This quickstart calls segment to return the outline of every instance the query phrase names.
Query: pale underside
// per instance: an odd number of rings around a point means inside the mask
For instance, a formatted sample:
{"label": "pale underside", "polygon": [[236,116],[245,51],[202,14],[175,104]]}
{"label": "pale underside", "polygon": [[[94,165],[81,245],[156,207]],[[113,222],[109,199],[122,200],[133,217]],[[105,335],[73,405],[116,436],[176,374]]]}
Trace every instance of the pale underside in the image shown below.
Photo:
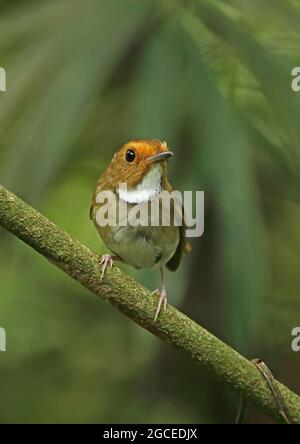
{"label": "pale underside", "polygon": [[[155,266],[161,266],[167,263],[174,255],[180,240],[180,230],[178,226],[139,226],[135,227],[129,226],[106,226],[104,227],[96,226],[106,246],[115,254],[119,256],[122,260],[136,268],[151,268]],[[144,178],[142,182],[132,189],[125,191],[121,188],[117,190],[119,198],[126,201],[129,209],[138,204],[144,203],[148,205],[151,199],[161,191],[161,175],[162,171],[160,165],[155,165]],[[149,209],[149,220],[151,216],[151,212]],[[117,212],[120,208],[117,204]]]}

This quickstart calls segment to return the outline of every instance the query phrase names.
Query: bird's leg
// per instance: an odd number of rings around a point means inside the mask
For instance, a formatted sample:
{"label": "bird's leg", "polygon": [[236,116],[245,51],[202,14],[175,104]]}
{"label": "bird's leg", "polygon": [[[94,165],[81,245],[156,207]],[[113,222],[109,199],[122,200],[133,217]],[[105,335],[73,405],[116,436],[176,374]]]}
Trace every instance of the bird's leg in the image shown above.
{"label": "bird's leg", "polygon": [[102,272],[100,280],[102,280],[104,276],[105,271],[108,266],[111,270],[113,263],[113,261],[117,260],[120,261],[122,260],[119,256],[110,254],[105,254],[101,256],[100,260],[100,264],[102,267]]}
{"label": "bird's leg", "polygon": [[162,266],[160,269],[161,274],[162,286],[161,290],[158,289],[153,292],[154,293],[158,293],[159,295],[159,301],[157,306],[156,313],[154,318],[154,322],[156,322],[157,319],[163,305],[163,309],[164,313],[166,311],[167,303],[167,296],[165,287],[164,282],[164,274]]}

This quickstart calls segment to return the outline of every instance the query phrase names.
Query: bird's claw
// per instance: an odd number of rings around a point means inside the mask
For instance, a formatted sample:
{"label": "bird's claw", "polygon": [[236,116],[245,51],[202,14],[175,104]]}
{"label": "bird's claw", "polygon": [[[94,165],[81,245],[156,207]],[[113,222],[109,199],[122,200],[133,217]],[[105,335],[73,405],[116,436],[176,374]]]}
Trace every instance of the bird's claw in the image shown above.
{"label": "bird's claw", "polygon": [[166,312],[167,304],[167,296],[165,288],[163,286],[161,290],[157,289],[151,293],[154,294],[158,294],[159,296],[159,300],[156,311],[154,319],[154,321],[155,323],[157,319],[163,305],[163,311]]}
{"label": "bird's claw", "polygon": [[108,254],[103,254],[105,255],[102,255],[100,260],[100,264],[102,267],[102,272],[100,280],[102,280],[103,279],[106,268],[109,266],[110,270],[112,267],[113,263],[113,259],[112,255]]}

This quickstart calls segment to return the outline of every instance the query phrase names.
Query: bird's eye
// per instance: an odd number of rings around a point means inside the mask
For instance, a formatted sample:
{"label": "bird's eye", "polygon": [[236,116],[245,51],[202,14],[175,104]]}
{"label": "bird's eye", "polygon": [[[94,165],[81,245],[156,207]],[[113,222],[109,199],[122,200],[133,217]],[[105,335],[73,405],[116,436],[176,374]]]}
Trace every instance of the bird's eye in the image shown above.
{"label": "bird's eye", "polygon": [[133,162],[136,156],[134,151],[132,150],[127,150],[125,157],[127,162]]}

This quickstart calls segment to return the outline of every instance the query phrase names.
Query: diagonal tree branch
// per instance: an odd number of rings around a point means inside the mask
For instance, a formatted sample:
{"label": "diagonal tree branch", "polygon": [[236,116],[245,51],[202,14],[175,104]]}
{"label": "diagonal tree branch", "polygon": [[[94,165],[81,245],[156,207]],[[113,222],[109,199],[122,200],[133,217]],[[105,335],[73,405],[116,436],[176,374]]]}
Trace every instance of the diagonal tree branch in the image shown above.
{"label": "diagonal tree branch", "polygon": [[[0,184],[0,225],[14,234],[41,254],[63,271],[94,293],[110,303],[141,326],[182,352],[207,370],[209,374],[219,381],[226,383],[230,388],[240,394],[263,411],[278,421],[283,422],[282,416],[278,411],[274,397],[267,382],[255,365],[182,313],[169,305],[166,314],[161,315],[155,324],[153,321],[157,300],[150,292],[116,267],[111,270],[107,270],[104,279],[100,281],[101,273],[98,256],[44,216],[6,189]],[[300,423],[300,397],[280,383],[276,383],[281,395],[290,419],[296,423]]]}

